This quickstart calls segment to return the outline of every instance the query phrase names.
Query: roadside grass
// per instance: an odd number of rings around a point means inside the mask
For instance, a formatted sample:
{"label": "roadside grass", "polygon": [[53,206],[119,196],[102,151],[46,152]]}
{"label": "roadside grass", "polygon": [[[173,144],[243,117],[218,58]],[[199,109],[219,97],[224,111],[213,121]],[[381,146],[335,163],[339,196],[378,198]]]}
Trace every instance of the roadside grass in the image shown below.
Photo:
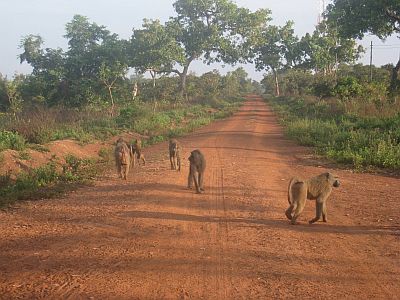
{"label": "roadside grass", "polygon": [[105,164],[95,160],[82,159],[69,155],[63,165],[59,166],[54,160],[44,165],[26,172],[20,172],[14,180],[9,172],[0,176],[0,207],[3,208],[13,204],[17,201],[24,200],[34,200],[57,197],[80,186],[87,185],[100,174],[105,170]]}
{"label": "roadside grass", "polygon": [[268,99],[286,129],[287,135],[301,144],[314,147],[317,153],[325,156],[339,163],[348,165],[358,170],[381,168],[396,172],[400,171],[400,112],[395,113],[390,116],[361,116],[347,111],[345,105],[338,101],[307,101],[301,98],[280,97]]}

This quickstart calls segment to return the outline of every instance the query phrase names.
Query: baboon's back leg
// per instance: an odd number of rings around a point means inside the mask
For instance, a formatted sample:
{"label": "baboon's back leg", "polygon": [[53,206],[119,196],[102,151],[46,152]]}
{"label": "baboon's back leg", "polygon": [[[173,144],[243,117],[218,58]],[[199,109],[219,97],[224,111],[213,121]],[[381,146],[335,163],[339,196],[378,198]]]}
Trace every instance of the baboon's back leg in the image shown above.
{"label": "baboon's back leg", "polygon": [[292,213],[295,207],[294,203],[293,205],[292,203],[287,210],[285,212],[286,217],[290,220],[292,219]]}
{"label": "baboon's back leg", "polygon": [[143,165],[146,165],[146,160],[143,154],[140,154],[140,157],[143,163]]}
{"label": "baboon's back leg", "polygon": [[317,199],[316,204],[316,217],[309,221],[310,224],[317,222],[321,217],[322,216],[323,202]]}
{"label": "baboon's back leg", "polygon": [[190,167],[188,178],[188,188],[192,188],[193,182],[194,171],[192,165]]}
{"label": "baboon's back leg", "polygon": [[291,224],[296,224],[297,220],[297,219],[301,214],[305,206],[306,200],[305,198],[303,201],[299,201],[294,209],[294,213],[291,220]]}
{"label": "baboon's back leg", "polygon": [[128,165],[123,165],[122,168],[122,178],[125,180],[127,180],[127,174],[129,169]]}
{"label": "baboon's back leg", "polygon": [[122,178],[122,171],[121,164],[119,163],[116,164],[117,170],[117,171],[119,178]]}

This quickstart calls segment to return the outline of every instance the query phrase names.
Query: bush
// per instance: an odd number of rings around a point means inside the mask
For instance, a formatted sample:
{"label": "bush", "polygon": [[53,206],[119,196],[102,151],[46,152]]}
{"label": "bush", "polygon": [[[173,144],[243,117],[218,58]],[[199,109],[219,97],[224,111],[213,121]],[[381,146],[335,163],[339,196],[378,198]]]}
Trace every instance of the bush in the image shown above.
{"label": "bush", "polygon": [[361,85],[358,82],[356,78],[352,77],[344,77],[339,79],[334,89],[333,90],[333,94],[338,97],[342,100],[349,100],[350,98],[357,97],[361,94],[363,89]]}
{"label": "bush", "polygon": [[24,150],[26,147],[26,142],[24,138],[17,133],[15,133],[8,131],[3,131],[5,130],[1,131],[0,132],[0,151],[2,151],[6,149],[11,149],[19,151]]}

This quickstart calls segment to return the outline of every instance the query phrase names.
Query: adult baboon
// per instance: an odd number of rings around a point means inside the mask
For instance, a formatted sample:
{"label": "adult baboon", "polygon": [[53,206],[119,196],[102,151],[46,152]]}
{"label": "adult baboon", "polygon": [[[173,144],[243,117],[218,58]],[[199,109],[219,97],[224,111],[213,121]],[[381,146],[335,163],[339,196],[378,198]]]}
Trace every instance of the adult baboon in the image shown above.
{"label": "adult baboon", "polygon": [[202,191],[204,191],[203,181],[204,177],[204,173],[206,165],[206,161],[204,155],[199,151],[201,150],[195,150],[191,152],[191,154],[188,159],[190,163],[190,168],[188,178],[188,188],[192,187],[193,180],[194,181],[196,189],[196,193],[202,193]]}
{"label": "adult baboon", "polygon": [[133,155],[130,149],[122,138],[118,138],[114,152],[116,165],[119,177],[125,179],[126,181],[128,175],[131,163],[131,160]]}
{"label": "adult baboon", "polygon": [[[134,156],[136,153],[136,157],[138,160],[142,160],[142,161],[145,166],[146,162],[143,152],[142,154],[142,142],[140,139],[136,139],[134,143],[130,145],[131,150]],[[135,158],[133,158],[133,165],[135,165]]]}
{"label": "adult baboon", "polygon": [[[297,219],[304,209],[307,199],[312,200],[316,200],[316,217],[309,221],[310,224],[318,221],[322,217],[324,222],[327,222],[327,200],[332,191],[332,187],[339,187],[340,183],[336,176],[330,173],[324,173],[306,180],[294,177],[290,180],[288,188],[288,197],[289,207],[285,213],[288,219],[291,220],[291,224],[296,224]],[[294,211],[292,216],[293,209]]]}
{"label": "adult baboon", "polygon": [[169,154],[171,166],[171,170],[176,170],[180,171],[181,170],[180,151],[180,146],[179,142],[175,139],[170,139],[169,142]]}

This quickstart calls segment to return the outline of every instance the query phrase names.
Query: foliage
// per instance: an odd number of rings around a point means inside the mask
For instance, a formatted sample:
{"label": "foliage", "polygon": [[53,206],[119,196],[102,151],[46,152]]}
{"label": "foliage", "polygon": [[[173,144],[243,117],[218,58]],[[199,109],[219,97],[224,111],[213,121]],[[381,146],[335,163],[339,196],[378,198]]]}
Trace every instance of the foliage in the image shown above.
{"label": "foliage", "polygon": [[348,100],[351,98],[357,97],[357,96],[361,95],[362,91],[362,87],[358,82],[356,78],[348,76],[349,77],[343,77],[339,79],[334,89],[333,88],[334,95],[338,96],[340,100]]}
{"label": "foliage", "polygon": [[272,101],[275,110],[280,116],[287,129],[287,134],[302,144],[315,147],[317,152],[342,163],[349,164],[356,168],[364,168],[377,167],[400,171],[400,107],[396,113],[389,117],[370,117],[359,116],[342,109],[338,110],[334,108],[341,105],[336,102],[306,101],[300,98],[281,98]]}
{"label": "foliage", "polygon": [[19,151],[24,150],[26,146],[26,142],[24,138],[17,133],[15,133],[8,131],[2,130],[4,131],[0,131],[0,151],[7,149],[11,149]]}
{"label": "foliage", "polygon": [[[400,33],[400,4],[398,0],[375,1],[376,0],[356,0],[352,1],[342,0],[335,0],[328,6],[326,14],[328,18],[328,24],[332,27],[336,28],[342,37],[362,38],[366,33],[371,33],[383,39],[391,35]],[[393,93],[399,86],[398,74],[400,67],[400,58],[395,67],[393,67],[390,88]]]}
{"label": "foliage", "polygon": [[57,164],[54,160],[44,165],[32,170],[18,174],[15,180],[12,180],[9,173],[0,176],[0,206],[10,205],[17,200],[36,199],[53,197],[74,187],[67,183],[77,183],[86,181],[92,179],[96,176],[97,169],[94,164],[95,162],[91,160],[84,160],[68,155],[61,171]]}

